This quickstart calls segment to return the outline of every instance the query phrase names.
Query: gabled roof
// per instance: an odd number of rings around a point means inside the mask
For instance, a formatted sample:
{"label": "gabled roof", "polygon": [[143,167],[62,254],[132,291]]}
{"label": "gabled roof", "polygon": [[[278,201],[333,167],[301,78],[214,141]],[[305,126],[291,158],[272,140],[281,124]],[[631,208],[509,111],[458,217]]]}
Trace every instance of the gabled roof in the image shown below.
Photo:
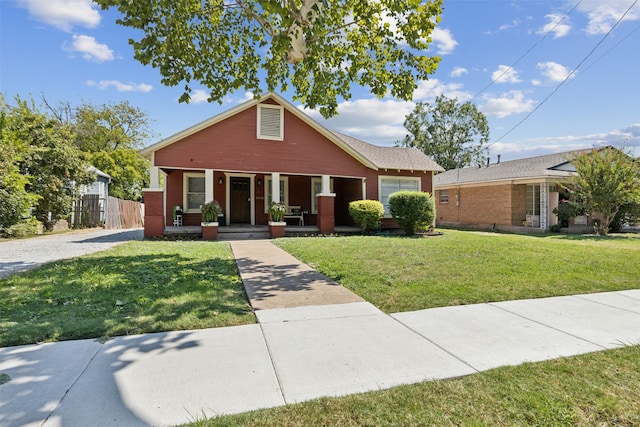
{"label": "gabled roof", "polygon": [[152,153],[159,150],[250,108],[269,99],[273,99],[291,113],[331,141],[362,164],[374,170],[383,169],[430,171],[443,171],[440,166],[423,153],[416,149],[377,146],[330,130],[324,127],[283,98],[275,93],[267,93],[259,99],[253,99],[199,123],[147,147],[139,151],[144,157],[151,159]]}
{"label": "gabled roof", "polygon": [[577,150],[514,160],[491,164],[489,166],[471,167],[451,170],[434,176],[434,187],[438,187],[463,184],[493,183],[503,181],[534,179],[565,178],[575,174],[575,169],[571,164],[570,160],[589,150]]}
{"label": "gabled roof", "polygon": [[429,171],[444,171],[443,168],[417,148],[391,147],[387,147],[374,145],[335,131],[330,131],[336,136],[368,159],[380,169],[385,169]]}

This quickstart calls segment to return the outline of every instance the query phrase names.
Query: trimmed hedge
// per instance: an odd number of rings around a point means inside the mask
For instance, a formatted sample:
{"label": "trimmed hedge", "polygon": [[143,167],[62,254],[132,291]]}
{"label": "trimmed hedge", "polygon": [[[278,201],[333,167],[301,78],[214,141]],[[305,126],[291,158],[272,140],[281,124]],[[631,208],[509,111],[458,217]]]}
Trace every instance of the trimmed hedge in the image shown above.
{"label": "trimmed hedge", "polygon": [[404,230],[406,235],[414,235],[417,229],[426,228],[432,225],[435,218],[435,204],[432,195],[428,193],[417,191],[398,191],[389,196],[390,212],[393,217]]}
{"label": "trimmed hedge", "polygon": [[357,200],[349,203],[349,214],[358,225],[366,232],[378,229],[381,224],[381,220],[384,214],[384,208],[382,203],[376,200]]}

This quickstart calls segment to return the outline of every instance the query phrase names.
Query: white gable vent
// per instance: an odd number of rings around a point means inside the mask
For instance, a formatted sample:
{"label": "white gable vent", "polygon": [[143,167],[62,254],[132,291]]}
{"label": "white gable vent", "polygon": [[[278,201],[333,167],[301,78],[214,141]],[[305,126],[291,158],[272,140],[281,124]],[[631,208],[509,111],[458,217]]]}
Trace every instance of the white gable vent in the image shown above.
{"label": "white gable vent", "polygon": [[284,110],[282,106],[261,104],[262,105],[258,105],[257,120],[257,138],[261,139],[280,140],[284,140]]}

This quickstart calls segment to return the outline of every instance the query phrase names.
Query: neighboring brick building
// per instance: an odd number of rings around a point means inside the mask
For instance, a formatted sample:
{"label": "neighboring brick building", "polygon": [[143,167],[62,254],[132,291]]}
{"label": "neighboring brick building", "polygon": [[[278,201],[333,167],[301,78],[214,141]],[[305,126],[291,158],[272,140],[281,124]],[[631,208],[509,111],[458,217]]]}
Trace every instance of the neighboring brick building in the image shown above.
{"label": "neighboring brick building", "polygon": [[[220,203],[224,213],[223,225],[237,224],[266,225],[268,221],[268,208],[272,200],[300,208],[305,225],[317,226],[321,233],[332,233],[335,225],[353,225],[348,213],[348,202],[361,199],[379,200],[386,206],[390,193],[404,189],[432,192],[433,172],[444,170],[418,149],[376,146],[324,128],[293,105],[276,94],[268,94],[257,100],[252,100],[202,122],[142,150],[142,154],[151,161],[151,185],[144,192],[145,203],[150,206],[145,223],[145,236],[161,235],[167,226],[171,226],[174,207],[181,207],[184,225],[199,226],[201,221],[200,205],[215,199]],[[385,228],[398,227],[388,214],[382,223]],[[161,188],[159,174],[164,177]]]}
{"label": "neighboring brick building", "polygon": [[[545,230],[559,221],[553,211],[558,205],[562,195],[562,190],[558,184],[575,173],[575,169],[569,160],[585,151],[567,152],[495,163],[480,167],[471,167],[452,170],[436,175],[434,179],[435,198],[437,210],[436,221],[438,225],[483,228],[512,229],[516,227],[529,227],[529,230]],[[571,221],[571,225],[590,225],[587,217],[578,217]]]}

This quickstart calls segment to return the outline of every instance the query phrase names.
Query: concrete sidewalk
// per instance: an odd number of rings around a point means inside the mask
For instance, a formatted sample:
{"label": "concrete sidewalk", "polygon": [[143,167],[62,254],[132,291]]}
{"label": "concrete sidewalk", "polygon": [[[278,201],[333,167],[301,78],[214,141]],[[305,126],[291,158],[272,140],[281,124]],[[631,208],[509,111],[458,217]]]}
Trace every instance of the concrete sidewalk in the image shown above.
{"label": "concrete sidewalk", "polygon": [[578,354],[640,343],[640,290],[440,308],[387,315],[339,285],[329,281],[267,242],[232,242],[241,274],[260,324],[224,328],[151,334],[116,338],[103,344],[90,340],[0,348],[0,371],[12,379],[0,387],[0,426],[173,425],[212,416],[286,404],[323,396],[344,395],[433,379],[457,377],[496,367]]}

